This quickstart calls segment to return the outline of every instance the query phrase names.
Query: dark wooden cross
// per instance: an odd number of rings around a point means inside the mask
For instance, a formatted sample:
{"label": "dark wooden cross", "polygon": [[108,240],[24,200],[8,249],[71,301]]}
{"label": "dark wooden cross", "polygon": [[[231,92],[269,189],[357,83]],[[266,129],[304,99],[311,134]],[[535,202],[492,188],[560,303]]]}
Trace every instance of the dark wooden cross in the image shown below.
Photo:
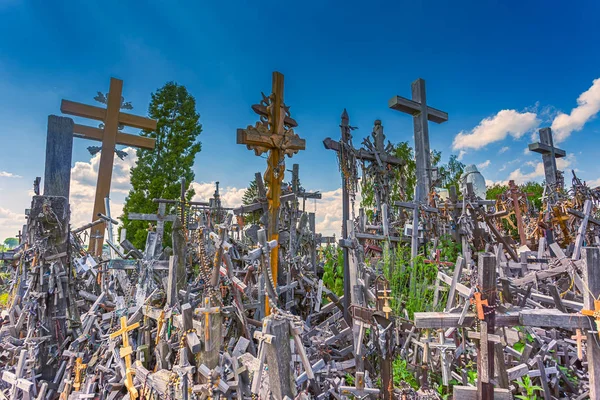
{"label": "dark wooden cross", "polygon": [[420,78],[412,83],[412,100],[399,96],[395,96],[388,101],[389,108],[413,115],[416,166],[417,184],[420,188],[420,198],[416,200],[422,201],[426,200],[432,184],[431,175],[431,161],[429,139],[428,120],[439,124],[447,121],[449,117],[447,113],[428,106],[426,102],[426,97],[425,80]]}
{"label": "dark wooden cross", "polygon": [[[380,153],[363,149],[353,149],[351,131],[357,128],[349,126],[349,116],[345,108],[341,116],[341,137],[340,141],[335,141],[328,137],[323,142],[326,149],[335,151],[339,154],[343,154],[352,153],[356,159],[367,161],[380,163],[393,166],[400,166],[405,164],[405,161],[384,152]],[[349,188],[354,184],[351,181],[353,177],[348,175],[349,171],[345,171],[345,160],[340,159],[340,166],[342,169],[342,240],[348,239],[347,221],[350,219],[350,199]],[[349,311],[351,300],[351,294],[350,279],[344,279],[344,317],[347,323],[351,325],[351,319]],[[343,247],[344,263],[344,276],[350,276],[349,256],[347,247]],[[387,238],[382,237],[383,241]]]}
{"label": "dark wooden cross", "polygon": [[549,197],[551,200],[551,204],[553,204],[558,200],[555,192],[556,188],[558,172],[556,164],[556,158],[561,158],[567,156],[565,151],[554,146],[551,128],[544,128],[539,130],[540,142],[532,143],[528,145],[529,150],[537,153],[542,154],[543,163],[545,175],[546,186],[550,189],[551,193]]}
{"label": "dark wooden cross", "polygon": [[[291,157],[299,151],[305,149],[305,140],[300,138],[292,129],[297,126],[297,122],[290,117],[289,107],[284,104],[284,75],[278,72],[273,72],[272,83],[272,93],[268,96],[262,94],[263,98],[260,104],[253,105],[252,109],[260,116],[260,121],[254,126],[250,125],[245,129],[237,129],[237,144],[244,144],[258,156],[268,152],[267,165],[265,173],[265,180],[268,185],[267,196],[269,207],[268,240],[279,240],[278,217],[281,200],[281,186],[285,171],[285,156]],[[271,266],[273,281],[277,282],[279,265],[278,258],[278,246],[271,250]]]}
{"label": "dark wooden cross", "polygon": [[[102,150],[98,170],[98,175],[92,221],[99,219],[98,213],[105,214],[105,198],[109,197],[116,144],[131,146],[146,149],[155,149],[155,139],[119,132],[119,126],[127,126],[140,129],[155,130],[157,126],[157,121],[151,119],[121,112],[123,81],[115,78],[111,78],[106,109],[65,100],[61,104],[61,113],[102,121],[104,125],[103,128],[99,128],[76,124],[73,127],[74,136],[102,142]],[[99,257],[102,253],[102,247],[104,239],[105,223],[94,226],[94,232],[90,236],[89,249]]]}
{"label": "dark wooden cross", "polygon": [[520,245],[526,245],[526,238],[523,220],[522,217],[520,203],[520,197],[524,194],[519,191],[518,185],[517,187],[512,179],[510,180],[508,185],[509,187],[508,193],[509,193],[513,206],[516,219],[517,225],[520,241]]}

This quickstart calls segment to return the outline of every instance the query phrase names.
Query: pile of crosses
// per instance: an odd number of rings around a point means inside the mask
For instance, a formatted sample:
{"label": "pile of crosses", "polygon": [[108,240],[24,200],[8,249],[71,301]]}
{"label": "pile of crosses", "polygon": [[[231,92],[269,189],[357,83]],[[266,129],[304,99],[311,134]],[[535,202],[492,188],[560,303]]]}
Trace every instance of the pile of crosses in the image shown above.
{"label": "pile of crosses", "polygon": [[[470,167],[460,188],[441,197],[430,161],[428,122],[443,123],[448,115],[425,104],[425,83],[421,78],[412,84],[413,98],[392,97],[389,108],[413,115],[417,184],[411,201],[406,192],[406,162],[394,155],[384,136],[382,122],[376,119],[371,135],[355,149],[347,111],[342,113],[341,140],[324,139],[325,148],[336,151],[342,179],[342,237],[336,244],[343,249],[344,291],[339,297],[323,284],[318,246],[336,241],[316,234],[315,213],[306,212],[305,201],[321,196],[301,188],[297,163],[292,166],[292,181],[284,183],[285,159],[305,148],[305,141],[294,132],[296,124],[283,100],[283,75],[274,72],[272,93],[252,107],[260,121],[237,132],[237,142],[267,158],[267,171],[256,174],[258,193],[255,203],[229,209],[222,206],[218,182],[210,201],[188,201],[183,181],[180,199],[155,199],[156,214],[129,213],[126,218],[150,222],[144,249],[135,248],[123,230],[116,241],[108,198],[116,143],[152,149],[155,140],[121,132],[122,125],[153,130],[157,122],[120,111],[122,81],[112,79],[105,110],[63,100],[62,112],[102,121],[101,129],[72,123],[71,118],[50,116],[43,196],[37,180],[18,248],[0,255],[12,272],[9,302],[0,329],[0,397],[11,399],[199,399],[214,398],[259,399],[439,398],[435,384],[453,388],[454,398],[510,398],[526,389],[517,380],[529,376],[531,385],[540,385],[544,398],[596,398],[599,390],[600,248],[598,213],[600,194],[575,177],[568,192],[554,160],[566,154],[553,146],[550,129],[540,130],[540,142],[529,147],[543,156],[547,184],[540,209],[513,184],[495,200],[484,200]],[[410,242],[412,263],[421,255],[438,270],[434,291],[434,312],[394,315],[391,285],[384,277],[382,255]],[[92,223],[73,229],[70,225],[69,185],[73,137],[103,141]],[[373,210],[354,212],[360,172],[373,191]],[[395,379],[393,361],[403,358],[421,385],[418,391]],[[462,244],[462,254],[451,262],[440,260],[439,241],[445,234]],[[162,243],[169,226],[172,243]]]}
{"label": "pile of crosses", "polygon": [[[454,398],[512,399],[514,395],[528,396],[527,385],[541,388],[537,395],[546,399],[563,398],[576,399],[597,398],[600,394],[600,258],[600,225],[594,216],[598,214],[598,194],[574,176],[572,190],[563,190],[562,174],[556,170],[555,158],[565,156],[564,151],[554,148],[550,129],[541,129],[541,143],[531,144],[529,149],[543,153],[547,182],[541,210],[534,209],[527,193],[521,193],[512,180],[506,193],[499,195],[495,205],[485,207],[467,194],[463,214],[470,221],[467,226],[483,228],[482,241],[475,239],[475,230],[467,230],[468,243],[452,269],[440,264],[434,295],[434,308],[444,312],[416,312],[413,325],[400,333],[406,354],[420,376],[423,387],[428,388],[433,380],[441,380],[443,386],[452,387]],[[467,374],[477,366],[476,380]]]}
{"label": "pile of crosses", "polygon": [[[276,398],[340,397],[379,393],[374,383],[379,377],[377,365],[363,366],[366,352],[385,354],[385,381],[391,394],[392,319],[388,283],[371,270],[360,274],[361,289],[376,307],[344,307],[344,297],[339,298],[323,284],[317,253],[320,244],[335,241],[315,233],[315,213],[305,212],[305,200],[321,196],[301,188],[298,165],[293,166],[291,183],[283,183],[284,159],[304,147],[304,142],[292,131],[295,124],[282,100],[283,76],[275,72],[273,93],[253,108],[261,118],[257,124],[238,131],[238,140],[259,154],[269,152],[267,173],[257,175],[258,196],[255,203],[227,210],[221,203],[218,182],[211,201],[187,201],[183,181],[180,199],[155,199],[156,214],[129,213],[126,218],[150,222],[144,249],[138,249],[129,241],[123,228],[117,241],[113,230],[118,222],[111,217],[108,198],[115,143],[152,148],[153,140],[119,132],[120,124],[153,129],[157,122],[120,112],[113,102],[120,97],[122,82],[112,79],[106,110],[66,101],[62,105],[63,112],[104,121],[102,129],[75,124],[70,118],[50,116],[43,195],[38,177],[18,248],[1,255],[12,273],[11,291],[0,332],[1,396],[10,399],[113,399]],[[70,226],[69,186],[71,145],[75,136],[103,141],[93,222],[76,228]],[[170,226],[172,243],[164,243],[165,230]],[[244,220],[258,212],[258,220],[246,225]],[[350,371],[357,378],[353,385],[347,385]],[[358,251],[359,243],[343,242]]]}

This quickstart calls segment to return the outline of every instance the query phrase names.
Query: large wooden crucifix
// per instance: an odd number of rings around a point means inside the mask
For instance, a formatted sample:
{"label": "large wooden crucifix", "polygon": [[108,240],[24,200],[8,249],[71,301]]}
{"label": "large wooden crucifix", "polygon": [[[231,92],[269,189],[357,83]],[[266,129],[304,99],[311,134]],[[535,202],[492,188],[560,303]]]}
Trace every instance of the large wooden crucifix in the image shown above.
{"label": "large wooden crucifix", "polygon": [[544,168],[546,185],[551,191],[549,197],[551,201],[551,205],[557,201],[556,190],[558,172],[556,164],[556,158],[561,158],[567,156],[565,151],[554,146],[553,141],[551,128],[544,128],[539,130],[540,142],[532,143],[528,145],[529,150],[541,154]]}
{"label": "large wooden crucifix", "polygon": [[419,192],[420,197],[417,201],[424,201],[427,197],[431,189],[432,180],[431,177],[431,163],[428,126],[428,120],[439,124],[448,121],[448,113],[427,106],[426,99],[425,81],[420,78],[412,83],[412,100],[399,96],[395,96],[389,100],[388,104],[390,108],[405,113],[413,115],[416,169],[417,184],[420,188]]}
{"label": "large wooden crucifix", "polygon": [[[115,151],[115,144],[124,145],[147,149],[155,149],[155,139],[119,132],[120,126],[127,126],[140,129],[155,130],[157,125],[155,120],[126,113],[120,111],[122,100],[122,91],[123,81],[115,78],[111,78],[106,109],[65,100],[61,104],[61,112],[72,115],[102,121],[104,125],[102,129],[78,124],[74,124],[74,136],[102,142],[102,150],[100,158],[92,221],[99,219],[98,213],[105,214],[105,198],[109,197]],[[98,256],[102,254],[105,226],[105,222],[95,226],[90,238],[89,249]]]}
{"label": "large wooden crucifix", "polygon": [[[305,140],[300,138],[292,129],[297,126],[297,122],[290,117],[289,107],[284,104],[284,75],[278,72],[273,72],[272,81],[272,93],[268,96],[262,94],[263,100],[258,104],[251,107],[260,117],[260,121],[254,126],[250,125],[245,129],[237,129],[237,144],[244,144],[258,156],[268,152],[267,167],[264,175],[265,181],[268,185],[267,195],[268,205],[268,235],[269,241],[279,239],[278,217],[280,205],[281,185],[284,177],[285,169],[284,155],[291,157],[299,151],[305,149]],[[271,250],[270,265],[274,283],[277,284],[278,268],[278,246]],[[266,309],[268,315],[269,306],[267,301]]]}

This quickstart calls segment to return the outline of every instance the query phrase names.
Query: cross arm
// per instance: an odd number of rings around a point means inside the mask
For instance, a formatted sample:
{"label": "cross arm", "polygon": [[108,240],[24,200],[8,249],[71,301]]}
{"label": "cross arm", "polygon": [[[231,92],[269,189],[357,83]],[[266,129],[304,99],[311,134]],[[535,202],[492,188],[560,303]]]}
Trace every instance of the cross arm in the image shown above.
{"label": "cross arm", "polygon": [[555,309],[533,309],[531,310],[522,310],[519,315],[520,325],[526,326],[545,327],[559,327],[565,329],[593,329],[592,324],[589,318],[583,314],[573,313],[563,313]]}
{"label": "cross arm", "polygon": [[[540,154],[548,154],[552,152],[552,147],[546,144],[545,144],[539,142],[535,143],[532,143],[528,145],[529,150]],[[566,156],[566,154],[565,150],[554,148],[554,153],[556,158],[561,158]]]}
{"label": "cross arm", "polygon": [[[582,219],[586,217],[586,216],[583,212],[573,209],[567,209],[568,213],[573,215],[577,217]],[[600,226],[600,220],[593,218],[588,216],[588,222],[595,225]]]}
{"label": "cross arm", "polygon": [[[155,139],[121,132],[117,132],[116,140],[116,144],[136,147],[151,150],[155,148]],[[98,128],[78,124],[74,124],[74,135],[85,139],[99,141],[103,141],[103,130]]]}
{"label": "cross arm", "polygon": [[[106,117],[106,109],[94,106],[87,105],[67,100],[62,100],[61,105],[61,112],[67,114],[97,120],[104,121]],[[142,129],[155,130],[157,126],[157,121],[147,118],[138,116],[131,114],[120,112],[119,115],[119,123],[132,127]]]}
{"label": "cross arm", "polygon": [[329,138],[324,139],[323,142],[325,149],[337,151],[339,151],[340,147],[340,146],[339,142],[335,141],[332,139],[328,137]]}
{"label": "cross arm", "polygon": [[158,214],[151,214],[133,213],[129,213],[128,215],[128,219],[131,220],[154,221],[163,221],[174,222],[177,217],[174,215],[159,216]]}
{"label": "cross arm", "polygon": [[[421,104],[409,99],[399,96],[393,96],[388,102],[388,107],[401,112],[413,115],[418,115],[421,111]],[[439,124],[448,121],[448,114],[444,112],[431,107],[427,107],[427,118],[428,120]]]}

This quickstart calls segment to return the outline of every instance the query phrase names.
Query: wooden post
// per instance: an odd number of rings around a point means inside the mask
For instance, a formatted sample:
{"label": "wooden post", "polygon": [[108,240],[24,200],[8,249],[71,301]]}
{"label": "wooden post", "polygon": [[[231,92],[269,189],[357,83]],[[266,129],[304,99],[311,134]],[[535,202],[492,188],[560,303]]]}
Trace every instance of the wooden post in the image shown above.
{"label": "wooden post", "polygon": [[[480,348],[487,347],[487,357],[482,357],[481,350],[478,354],[477,360],[478,380],[478,388],[479,398],[483,400],[494,400],[494,385],[490,382],[494,375],[494,343],[488,340],[482,336],[480,342]],[[482,294],[490,307],[495,306],[496,296],[496,265],[495,256],[489,253],[480,253],[478,260],[478,276],[477,283]],[[493,334],[495,329],[495,313],[493,310],[485,314],[483,320],[487,326],[487,332]],[[488,377],[487,382],[484,382],[484,376]]]}
{"label": "wooden post", "polygon": [[[584,309],[591,310],[595,310],[595,299],[600,296],[600,248],[594,247],[584,247],[582,250],[582,259],[586,262],[583,271],[583,281],[587,283],[587,291],[583,293]],[[598,344],[598,333],[587,331],[587,352],[590,392],[590,399],[596,399],[600,397],[600,347]],[[596,330],[600,329],[600,324],[596,321]]]}
{"label": "wooden post", "polygon": [[71,118],[49,115],[48,119],[44,186],[44,195],[49,196],[63,196],[69,200],[72,152],[73,144],[73,129],[74,124]]}
{"label": "wooden post", "polygon": [[266,359],[268,367],[268,374],[271,393],[276,400],[283,400],[287,395],[291,398],[295,398],[295,386],[290,365],[291,358],[290,335],[289,320],[273,320],[270,333],[274,336],[270,343],[265,344]]}

